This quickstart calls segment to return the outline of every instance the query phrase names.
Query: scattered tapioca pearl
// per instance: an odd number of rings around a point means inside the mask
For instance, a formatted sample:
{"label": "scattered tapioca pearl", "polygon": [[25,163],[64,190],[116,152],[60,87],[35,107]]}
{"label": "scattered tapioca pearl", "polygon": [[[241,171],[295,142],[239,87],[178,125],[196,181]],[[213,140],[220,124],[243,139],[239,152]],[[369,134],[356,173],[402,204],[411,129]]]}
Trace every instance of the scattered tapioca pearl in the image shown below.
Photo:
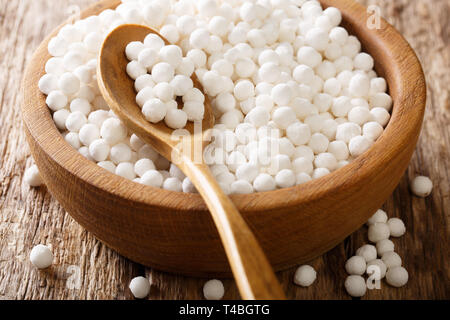
{"label": "scattered tapioca pearl", "polygon": [[353,297],[360,297],[364,296],[367,290],[366,281],[362,276],[358,275],[351,275],[346,278],[345,283],[345,288],[348,294]]}
{"label": "scattered tapioca pearl", "polygon": [[203,290],[203,294],[206,300],[220,300],[223,298],[225,291],[223,283],[219,280],[210,280],[204,284]]}
{"label": "scattered tapioca pearl", "polygon": [[433,186],[431,179],[425,176],[418,176],[413,179],[413,180],[411,184],[411,189],[414,194],[415,195],[419,197],[426,197],[431,194],[431,193]]}
{"label": "scattered tapioca pearl", "polygon": [[390,267],[387,272],[386,275],[386,281],[387,281],[389,285],[396,287],[401,287],[405,285],[408,281],[409,276],[407,270],[404,268],[400,266],[395,266],[397,267]]}
{"label": "scattered tapioca pearl", "polygon": [[41,244],[36,246],[31,250],[29,258],[32,264],[39,269],[45,269],[51,266],[53,261],[53,254],[51,250],[48,246],[42,245]]}
{"label": "scattered tapioca pearl", "polygon": [[40,175],[38,167],[35,165],[33,165],[25,171],[24,176],[24,181],[29,185],[32,187],[38,187],[42,185],[43,183],[43,181]]}
{"label": "scattered tapioca pearl", "polygon": [[137,278],[133,278],[129,285],[130,290],[135,298],[139,299],[143,299],[147,297],[149,295],[151,287],[150,283],[148,279],[144,277],[135,277]]}
{"label": "scattered tapioca pearl", "polygon": [[294,278],[294,283],[297,285],[304,287],[308,287],[312,285],[316,279],[317,277],[317,273],[314,268],[308,265],[303,265],[298,268],[295,273]]}

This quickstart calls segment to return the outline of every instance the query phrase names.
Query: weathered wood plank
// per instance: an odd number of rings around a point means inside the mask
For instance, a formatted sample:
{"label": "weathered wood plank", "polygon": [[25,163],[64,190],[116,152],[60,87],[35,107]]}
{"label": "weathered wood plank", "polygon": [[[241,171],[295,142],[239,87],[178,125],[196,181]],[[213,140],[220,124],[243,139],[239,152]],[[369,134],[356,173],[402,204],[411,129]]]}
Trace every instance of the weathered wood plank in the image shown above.
{"label": "weathered wood plank", "polygon": [[[153,281],[150,299],[201,299],[204,280],[171,275],[142,267],[123,258],[99,242],[70,218],[56,201],[43,188],[31,189],[22,182],[23,171],[31,164],[20,118],[19,97],[20,80],[26,63],[41,40],[57,25],[69,16],[68,5],[88,6],[94,0],[68,0],[64,1],[36,0],[12,1],[0,0],[0,138],[0,299],[130,299],[128,283],[135,276],[146,274]],[[382,290],[369,291],[365,299],[449,299],[450,268],[448,258],[450,206],[450,129],[449,99],[450,67],[450,27],[447,17],[450,13],[450,6],[447,0],[374,0],[362,0],[362,4],[379,4],[383,15],[403,33],[417,53],[424,67],[428,84],[428,103],[423,132],[416,152],[407,173],[394,193],[384,206],[390,216],[401,217],[407,225],[407,235],[394,241],[410,275],[410,281],[405,288],[393,289],[382,283]],[[345,276],[344,262],[368,239],[364,227],[326,255],[311,262],[318,272],[318,280],[312,287],[305,289],[292,285],[293,269],[280,273],[279,277],[289,298],[302,299],[349,299],[343,288]],[[51,244],[55,255],[55,263],[50,271],[38,271],[29,264],[28,255],[32,247],[39,243]],[[436,184],[432,194],[427,200],[414,197],[409,193],[409,180],[418,173],[430,176]],[[225,280],[226,298],[235,299],[239,297],[233,280]],[[80,276],[77,284],[77,272]]]}

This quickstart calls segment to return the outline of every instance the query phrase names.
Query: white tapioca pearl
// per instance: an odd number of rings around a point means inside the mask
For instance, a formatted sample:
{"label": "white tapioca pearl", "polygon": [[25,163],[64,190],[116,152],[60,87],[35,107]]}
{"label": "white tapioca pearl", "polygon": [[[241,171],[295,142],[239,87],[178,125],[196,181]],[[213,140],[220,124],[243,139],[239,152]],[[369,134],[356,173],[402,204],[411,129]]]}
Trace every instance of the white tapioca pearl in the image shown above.
{"label": "white tapioca pearl", "polygon": [[94,141],[100,138],[100,131],[98,127],[96,125],[88,123],[82,126],[79,132],[79,138],[82,143],[86,146],[88,146]]}
{"label": "white tapioca pearl", "polygon": [[320,133],[316,133],[314,134],[313,134],[308,144],[311,149],[317,154],[325,152],[328,148],[329,142],[328,138],[324,135]]}
{"label": "white tapioca pearl", "polygon": [[[94,141],[89,145],[89,153],[92,158],[96,161],[100,162],[104,161],[108,158],[110,151],[110,146],[106,140],[102,139],[98,139]],[[115,167],[114,170],[112,171],[115,171]]]}
{"label": "white tapioca pearl", "polygon": [[292,91],[288,85],[284,84],[277,84],[272,90],[271,96],[273,100],[277,105],[281,106],[288,105],[292,98]]}
{"label": "white tapioca pearl", "polygon": [[205,107],[203,103],[196,101],[187,101],[189,102],[185,102],[182,109],[186,114],[189,121],[199,121],[203,120],[205,112]]}
{"label": "white tapioca pearl", "polygon": [[127,133],[127,128],[122,124],[120,120],[113,118],[111,118],[104,121],[101,128],[101,134],[102,138],[106,140],[110,145],[114,145],[126,139]]}
{"label": "white tapioca pearl", "polygon": [[318,179],[323,177],[331,173],[330,172],[328,169],[324,168],[318,168],[316,169],[315,169],[312,175],[313,180],[314,179]]}
{"label": "white tapioca pearl", "polygon": [[374,108],[370,110],[370,112],[374,120],[380,124],[381,126],[385,127],[388,123],[390,119],[390,115],[388,111],[386,109],[382,108]]}
{"label": "white tapioca pearl", "polygon": [[351,79],[349,85],[349,90],[351,94],[355,97],[364,97],[368,96],[370,88],[370,81],[368,77],[366,75],[362,74],[355,74]]}
{"label": "white tapioca pearl", "polygon": [[383,92],[379,93],[376,93],[372,95],[371,95],[369,99],[371,108],[383,108],[389,111],[393,108],[392,107],[393,102],[391,97],[387,94]]}
{"label": "white tapioca pearl", "polygon": [[338,161],[344,160],[348,159],[349,155],[349,151],[346,143],[342,141],[333,141],[329,143],[328,152],[332,153]]}
{"label": "white tapioca pearl", "polygon": [[328,33],[321,28],[311,28],[306,34],[305,39],[305,43],[313,48],[318,51],[324,51],[326,48],[328,44],[329,39],[328,37]]}
{"label": "white tapioca pearl", "polygon": [[57,90],[58,90],[58,77],[52,74],[46,74],[40,78],[38,85],[41,92],[47,95],[51,92]]}
{"label": "white tapioca pearl", "polygon": [[367,262],[371,261],[377,258],[377,251],[375,247],[375,246],[367,244],[361,247],[356,251],[356,255],[358,256],[362,256],[366,261]]}
{"label": "white tapioca pearl", "polygon": [[132,61],[128,63],[127,68],[127,74],[134,80],[135,80],[140,76],[147,74],[147,69],[137,61]]}
{"label": "white tapioca pearl", "polygon": [[324,134],[331,141],[335,139],[337,130],[338,123],[335,120],[331,119],[327,119],[323,121],[322,129],[321,127],[320,133]]}
{"label": "white tapioca pearl", "polygon": [[78,150],[81,146],[81,142],[80,144],[78,133],[74,132],[70,132],[68,133],[67,133],[65,137],[64,136],[66,142],[70,144],[73,148]]}
{"label": "white tapioca pearl", "polygon": [[366,282],[364,278],[362,276],[356,275],[349,275],[345,281],[345,287],[348,294],[353,297],[360,297],[364,296],[367,290]]}
{"label": "white tapioca pearl", "polygon": [[372,70],[374,66],[374,60],[369,54],[365,53],[358,53],[354,58],[354,65],[355,69],[366,71],[366,72]]}
{"label": "white tapioca pearl", "polygon": [[324,83],[323,87],[324,93],[326,93],[334,97],[338,96],[341,91],[342,87],[340,82],[335,78],[328,78]]}
{"label": "white tapioca pearl", "polygon": [[141,65],[146,68],[152,68],[159,60],[159,52],[154,49],[148,48],[144,48],[139,54],[137,60],[140,64]]}
{"label": "white tapioca pearl", "polygon": [[408,281],[408,273],[404,267],[398,266],[399,267],[389,268],[386,274],[386,279],[388,283],[392,286],[397,287],[401,287],[405,285]]}
{"label": "white tapioca pearl", "polygon": [[312,161],[309,159],[303,157],[299,157],[294,160],[292,164],[293,166],[294,171],[298,174],[303,173],[305,173],[311,176],[314,170],[314,169]]}
{"label": "white tapioca pearl", "polygon": [[376,78],[371,79],[370,84],[370,92],[371,94],[380,93],[385,93],[387,90],[387,84],[385,79],[383,78],[378,77]]}
{"label": "white tapioca pearl", "polygon": [[370,140],[363,136],[356,136],[351,139],[349,143],[349,150],[351,154],[353,157],[357,157],[361,155],[367,151],[372,145],[373,141]]}
{"label": "white tapioca pearl", "polygon": [[276,183],[273,177],[267,174],[262,173],[257,176],[253,184],[254,189],[258,192],[265,192],[272,191],[276,189]]}
{"label": "white tapioca pearl", "polygon": [[357,124],[361,126],[368,122],[371,118],[370,110],[368,108],[364,107],[354,107],[349,111],[348,116],[349,121]]}
{"label": "white tapioca pearl", "polygon": [[171,43],[176,43],[179,41],[180,37],[180,35],[178,29],[175,25],[171,24],[167,25],[164,25],[160,30],[160,34],[165,38]]}
{"label": "white tapioca pearl", "polygon": [[266,82],[269,83],[275,83],[280,79],[281,75],[280,69],[276,63],[270,62],[266,62],[268,63],[265,63],[260,67],[258,71],[258,75],[261,80]]}
{"label": "white tapioca pearl", "polygon": [[297,60],[299,64],[303,64],[313,68],[317,67],[321,62],[322,61],[322,57],[319,52],[317,52],[314,48],[305,46],[305,47],[300,48],[300,49],[297,54]]}
{"label": "white tapioca pearl", "polygon": [[59,91],[51,91],[48,95],[46,99],[46,103],[51,110],[53,111],[57,111],[62,109],[65,108],[68,102],[68,98],[67,97],[63,92]]}
{"label": "white tapioca pearl", "polygon": [[303,145],[307,143],[308,143],[311,138],[311,132],[310,128],[307,124],[303,124],[299,122],[294,122],[287,127],[286,132],[287,137],[297,146]]}
{"label": "white tapioca pearl", "polygon": [[76,93],[80,88],[80,81],[73,73],[67,72],[62,75],[59,79],[58,86],[63,93],[67,95],[72,95]]}
{"label": "white tapioca pearl", "polygon": [[402,264],[402,260],[400,256],[396,253],[392,251],[388,251],[382,255],[382,259],[388,268],[400,267]]}
{"label": "white tapioca pearl", "polygon": [[293,77],[298,83],[305,84],[309,84],[313,81],[314,77],[314,70],[308,66],[306,65],[299,65],[294,69],[293,73]]}
{"label": "white tapioca pearl", "polygon": [[150,74],[146,74],[137,78],[135,82],[135,89],[138,93],[139,92],[145,88],[148,87],[154,88],[155,84],[151,75]]}
{"label": "white tapioca pearl", "polygon": [[355,137],[360,136],[361,132],[361,127],[358,125],[354,123],[343,123],[338,126],[336,134],[336,140],[344,141],[345,143],[349,143],[351,139]]}
{"label": "white tapioca pearl", "polygon": [[173,66],[166,62],[160,62],[153,66],[151,75],[152,75],[153,80],[157,83],[164,82],[170,82],[174,78],[174,74],[175,70]]}
{"label": "white tapioca pearl", "polygon": [[203,50],[197,49],[192,49],[187,53],[186,57],[191,59],[194,64],[196,68],[201,68],[205,66],[207,61],[207,57]]}
{"label": "white tapioca pearl", "polygon": [[349,37],[347,30],[341,27],[335,27],[330,31],[329,36],[330,40],[335,42],[342,46],[345,45],[348,39],[348,35]]}
{"label": "white tapioca pearl", "polygon": [[169,110],[168,110],[164,120],[165,120],[166,125],[173,129],[180,129],[185,127],[188,119],[187,113],[182,110],[176,109],[171,109]]}
{"label": "white tapioca pearl", "polygon": [[430,178],[429,178],[425,176],[418,176],[414,178],[414,179],[411,183],[411,189],[413,193],[417,196],[422,197],[426,197],[431,194],[433,186],[433,183]]}
{"label": "white tapioca pearl", "polygon": [[333,171],[337,169],[338,165],[338,163],[334,155],[330,153],[322,153],[318,155],[317,155],[314,162],[316,168],[325,168],[331,171]]}
{"label": "white tapioca pearl", "polygon": [[166,117],[167,111],[167,107],[165,103],[159,99],[155,98],[154,99],[148,100],[144,105],[142,109],[142,113],[143,113],[147,121],[154,123],[157,123],[161,121]]}
{"label": "white tapioca pearl", "polygon": [[363,125],[363,136],[370,140],[375,141],[381,136],[384,130],[382,126],[377,122],[369,122]]}
{"label": "white tapioca pearl", "polygon": [[389,226],[385,223],[378,222],[369,226],[368,234],[368,238],[370,242],[376,243],[379,241],[384,240],[389,238],[390,234],[390,230]]}
{"label": "white tapioca pearl", "polygon": [[279,107],[274,111],[272,116],[274,121],[277,125],[279,128],[286,129],[292,124],[296,121],[296,115],[293,109],[289,107]]}
{"label": "white tapioca pearl", "polygon": [[312,133],[320,133],[324,125],[324,120],[322,116],[320,115],[309,115],[304,121],[304,123],[307,124],[310,128]]}

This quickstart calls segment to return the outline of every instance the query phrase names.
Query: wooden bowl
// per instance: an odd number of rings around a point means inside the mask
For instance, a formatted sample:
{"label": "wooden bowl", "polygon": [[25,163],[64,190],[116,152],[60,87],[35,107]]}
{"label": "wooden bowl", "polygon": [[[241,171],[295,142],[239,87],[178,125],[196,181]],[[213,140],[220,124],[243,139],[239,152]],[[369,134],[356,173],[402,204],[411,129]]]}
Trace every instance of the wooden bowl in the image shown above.
{"label": "wooden bowl", "polygon": [[[350,0],[320,0],[325,7],[334,6],[342,11],[345,27],[362,41],[364,50],[372,55],[376,62],[376,71],[387,80],[394,103],[392,118],[383,135],[370,150],[347,166],[325,177],[297,187],[265,193],[232,196],[232,200],[254,231],[275,270],[283,270],[316,257],[331,249],[363,225],[391,194],[408,166],[420,132],[425,108],[426,88],[423,73],[416,55],[401,35],[383,19],[379,30],[370,30],[366,24],[368,16],[364,7]],[[38,81],[44,73],[45,62],[50,58],[47,49],[48,40],[56,34],[57,30],[39,46],[30,62],[23,80],[23,119],[31,151],[49,190],[75,220],[107,245],[133,261],[161,270],[185,275],[226,277],[230,275],[229,268],[219,237],[204,203],[199,195],[172,192],[140,185],[112,174],[84,158],[64,140],[54,124],[44,96],[38,89]],[[82,18],[119,5],[119,0],[108,0],[97,3],[83,12]]]}

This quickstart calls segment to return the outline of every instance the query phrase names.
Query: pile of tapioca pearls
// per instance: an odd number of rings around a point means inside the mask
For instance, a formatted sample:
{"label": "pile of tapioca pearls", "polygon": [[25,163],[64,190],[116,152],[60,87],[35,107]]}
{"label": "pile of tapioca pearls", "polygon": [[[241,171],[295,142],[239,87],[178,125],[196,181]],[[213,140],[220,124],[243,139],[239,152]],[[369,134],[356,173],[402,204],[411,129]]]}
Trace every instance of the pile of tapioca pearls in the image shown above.
{"label": "pile of tapioca pearls", "polygon": [[[82,154],[106,170],[139,183],[174,191],[196,192],[191,182],[174,166],[129,132],[110,110],[100,94],[96,80],[97,55],[102,42],[109,31],[124,23],[144,24],[156,29],[174,46],[170,49],[142,46],[136,52],[128,72],[136,77],[137,97],[144,105],[151,99],[145,110],[167,110],[158,115],[175,128],[184,125],[187,113],[174,105],[170,92],[189,87],[189,108],[197,112],[195,118],[202,118],[200,93],[191,88],[187,77],[195,72],[211,102],[217,121],[213,141],[206,150],[205,157],[219,183],[227,194],[245,194],[292,187],[326,175],[345,165],[369,149],[382,133],[390,118],[392,99],[387,93],[386,81],[375,74],[373,57],[361,51],[361,43],[340,26],[341,12],[335,8],[322,9],[318,1],[290,0],[226,1],[204,0],[184,0],[173,2],[162,0],[145,1],[125,1],[114,10],[105,10],[100,14],[63,27],[47,46],[52,57],[45,66],[46,74],[39,83],[40,90],[47,95],[47,104],[53,112],[54,121],[68,142]],[[174,71],[174,75],[184,75],[181,81],[152,74],[155,65],[162,70]],[[159,98],[147,93],[158,87]]]}

